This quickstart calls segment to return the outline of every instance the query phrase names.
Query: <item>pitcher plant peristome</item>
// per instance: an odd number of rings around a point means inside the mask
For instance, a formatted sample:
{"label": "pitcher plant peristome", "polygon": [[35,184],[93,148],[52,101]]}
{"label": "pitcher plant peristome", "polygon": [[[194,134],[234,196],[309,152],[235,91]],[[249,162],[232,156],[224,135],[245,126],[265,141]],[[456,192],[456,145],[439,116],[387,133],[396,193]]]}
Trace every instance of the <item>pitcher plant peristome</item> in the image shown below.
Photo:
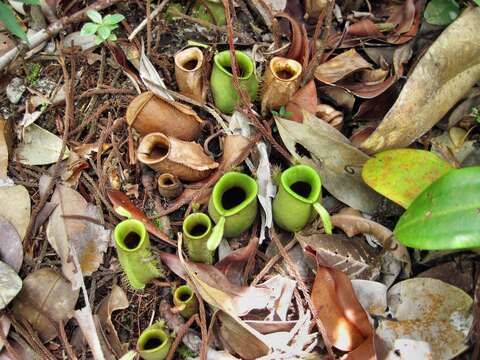
{"label": "pitcher plant peristome", "polygon": [[170,173],[185,181],[196,181],[204,179],[210,174],[212,170],[218,167],[218,164],[205,154],[202,147],[198,143],[184,141],[171,137],[166,136],[162,133],[152,133],[145,136],[141,141],[137,150],[137,154],[139,161],[160,173]]}
{"label": "pitcher plant peristome", "polygon": [[135,289],[143,289],[148,282],[155,278],[163,276],[159,261],[153,257],[151,250],[149,236],[144,224],[140,220],[129,219],[121,222],[115,227],[114,234],[114,239],[120,264],[131,286]]}
{"label": "pitcher plant peristome", "polygon": [[[210,83],[215,105],[220,111],[226,114],[233,113],[235,106],[239,101],[239,96],[233,84],[233,77],[231,67],[231,62],[230,51],[226,50],[219,53],[214,56],[214,63],[210,79]],[[238,66],[240,87],[250,96],[250,100],[254,101],[256,97],[258,89],[258,82],[255,77],[253,60],[244,53],[240,51],[235,51],[236,62]]]}
{"label": "pitcher plant peristome", "polygon": [[181,308],[180,313],[183,317],[188,319],[193,315],[198,312],[198,305],[199,307],[198,301],[194,292],[188,285],[182,285],[175,289],[173,296],[173,302],[177,308]]}
{"label": "pitcher plant peristome", "polygon": [[189,259],[194,262],[200,262],[208,264],[212,264],[213,262],[214,251],[209,250],[207,247],[207,243],[212,231],[212,223],[208,215],[201,213],[194,213],[187,216],[183,222],[182,228],[185,241],[187,246]]}
{"label": "pitcher plant peristome", "polygon": [[197,47],[190,47],[179,52],[174,56],[175,68],[175,75],[178,86],[180,90],[180,93],[193,99],[201,103],[205,102],[206,93],[204,83],[203,67],[204,61],[204,57],[202,51]]}
{"label": "pitcher plant peristome", "polygon": [[287,105],[293,95],[299,87],[302,73],[302,65],[298,62],[294,60],[281,57],[273,57],[270,61],[265,73],[262,88],[261,110],[263,114],[271,110],[277,110],[282,106]]}
{"label": "pitcher plant peristome", "polygon": [[273,219],[278,226],[285,230],[295,232],[304,228],[308,223],[314,219],[317,213],[320,215],[326,233],[332,234],[332,227],[329,214],[324,207],[320,204],[321,196],[321,181],[319,175],[312,167],[304,165],[297,165],[289,168],[282,173],[279,180],[279,190],[273,201]]}
{"label": "pitcher plant peristome", "polygon": [[236,172],[226,172],[214,186],[210,199],[208,209],[210,216],[216,223],[211,235],[207,242],[207,248],[213,251],[217,248],[223,237],[232,237],[240,235],[243,231],[247,230],[253,223],[257,214],[257,197],[258,187],[256,181],[248,175]]}
{"label": "pitcher plant peristome", "polygon": [[143,330],[138,339],[137,344],[137,350],[141,358],[145,360],[162,360],[166,358],[168,354],[172,342],[169,334],[165,332],[164,327],[164,321],[160,321],[156,323]]}
{"label": "pitcher plant peristome", "polygon": [[199,118],[195,111],[189,107],[178,102],[165,100],[155,95],[151,92],[144,92],[133,99],[127,108],[126,117],[126,122],[143,136],[155,132],[161,132],[168,136],[172,136],[181,140],[190,141],[196,140],[200,134],[202,129],[203,120]]}

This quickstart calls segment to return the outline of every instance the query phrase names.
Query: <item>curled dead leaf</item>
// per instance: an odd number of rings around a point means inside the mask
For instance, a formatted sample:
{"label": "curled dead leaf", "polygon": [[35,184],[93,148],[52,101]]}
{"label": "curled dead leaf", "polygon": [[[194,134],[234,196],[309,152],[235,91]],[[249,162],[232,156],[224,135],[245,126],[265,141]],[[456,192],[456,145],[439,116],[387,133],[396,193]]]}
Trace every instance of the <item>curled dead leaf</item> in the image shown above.
{"label": "curled dead leaf", "polygon": [[315,70],[314,74],[316,79],[327,84],[333,84],[357,71],[364,69],[371,69],[372,65],[367,61],[354,49],[350,49],[319,65]]}
{"label": "curled dead leaf", "polygon": [[17,273],[20,269],[23,261],[23,249],[22,242],[14,226],[7,220],[0,215],[0,232],[1,236],[0,247],[0,260],[11,266]]}
{"label": "curled dead leaf", "polygon": [[406,273],[411,274],[411,261],[407,249],[393,238],[393,233],[391,230],[376,222],[365,218],[356,210],[350,208],[346,208],[339,213],[331,217],[332,225],[340,228],[350,237],[360,234],[370,234],[384,247],[391,251],[393,256],[404,264]]}

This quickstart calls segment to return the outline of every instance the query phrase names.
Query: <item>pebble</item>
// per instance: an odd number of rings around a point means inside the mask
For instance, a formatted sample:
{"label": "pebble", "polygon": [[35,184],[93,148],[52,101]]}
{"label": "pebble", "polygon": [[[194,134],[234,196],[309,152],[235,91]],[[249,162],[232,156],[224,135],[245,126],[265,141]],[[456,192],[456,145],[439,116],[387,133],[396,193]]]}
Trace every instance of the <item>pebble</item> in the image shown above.
{"label": "pebble", "polygon": [[8,98],[11,103],[16,104],[19,102],[22,96],[26,89],[23,79],[22,79],[18,77],[14,77],[9,84],[6,89],[6,93]]}

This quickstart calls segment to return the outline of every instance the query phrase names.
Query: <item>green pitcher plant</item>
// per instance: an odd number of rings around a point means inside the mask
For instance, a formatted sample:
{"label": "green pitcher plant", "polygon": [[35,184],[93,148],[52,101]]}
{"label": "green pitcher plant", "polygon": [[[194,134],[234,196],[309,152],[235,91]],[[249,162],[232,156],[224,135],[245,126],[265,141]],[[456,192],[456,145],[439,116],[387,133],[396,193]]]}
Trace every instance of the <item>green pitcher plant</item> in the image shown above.
{"label": "green pitcher plant", "polygon": [[182,285],[175,289],[173,296],[173,301],[176,307],[181,308],[180,313],[183,317],[187,319],[194,315],[194,314],[198,312],[198,305],[199,307],[198,301],[194,292],[188,285]]}
{"label": "green pitcher plant", "polygon": [[207,249],[207,242],[212,232],[212,223],[208,215],[201,213],[192,213],[185,218],[182,227],[184,239],[185,239],[188,252],[188,256],[191,261],[209,264],[213,264],[214,251]]}
{"label": "green pitcher plant", "polygon": [[[231,63],[230,51],[226,50],[219,53],[214,56],[214,62],[210,80],[210,84],[214,100],[215,106],[222,112],[226,114],[232,114],[236,105],[239,101],[239,96],[233,84],[233,77]],[[240,51],[235,51],[235,56],[239,71],[239,79],[240,87],[249,94],[251,101],[254,101],[257,95],[258,87],[258,81],[255,76],[254,71],[254,65],[252,59],[244,53]]]}
{"label": "green pitcher plant", "polygon": [[135,289],[143,289],[148,282],[155,278],[162,277],[163,273],[161,269],[161,264],[153,256],[151,252],[151,247],[148,233],[144,224],[140,221],[132,219],[121,221],[115,228],[114,233],[114,239],[120,264],[127,277],[129,284]]}
{"label": "green pitcher plant", "polygon": [[305,165],[295,165],[282,172],[279,181],[279,189],[273,201],[273,218],[276,224],[282,229],[293,232],[300,231],[319,214],[323,224],[326,233],[332,234],[332,226],[330,217],[326,209],[320,204],[321,196],[321,181],[319,175],[312,167]]}
{"label": "green pitcher plant", "polygon": [[162,360],[166,358],[170,349],[171,343],[172,343],[170,335],[164,330],[164,321],[158,321],[144,330],[143,330],[138,339],[137,344],[137,351],[142,359],[147,360]]}
{"label": "green pitcher plant", "polygon": [[223,237],[232,237],[237,236],[252,226],[257,214],[258,207],[257,200],[258,187],[256,181],[248,175],[232,171],[224,174],[214,186],[209,202],[208,209],[210,216],[216,224],[212,231],[211,235],[207,242],[207,248],[212,251],[216,249]]}

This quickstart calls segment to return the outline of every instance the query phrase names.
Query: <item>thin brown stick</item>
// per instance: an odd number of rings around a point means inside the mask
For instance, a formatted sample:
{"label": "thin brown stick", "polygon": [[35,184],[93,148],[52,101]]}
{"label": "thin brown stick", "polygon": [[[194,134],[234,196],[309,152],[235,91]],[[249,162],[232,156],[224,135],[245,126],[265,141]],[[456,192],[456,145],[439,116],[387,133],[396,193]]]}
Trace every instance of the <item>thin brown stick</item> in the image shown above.
{"label": "thin brown stick", "polygon": [[73,351],[71,344],[70,344],[67,336],[65,331],[64,324],[61,320],[58,324],[59,334],[60,339],[62,343],[63,347],[66,352],[69,359],[73,360],[77,360],[77,358]]}
{"label": "thin brown stick", "polygon": [[0,338],[5,346],[7,353],[11,356],[13,360],[21,360],[20,356],[10,344],[7,338],[7,336],[3,331],[2,327],[0,325]]}
{"label": "thin brown stick", "polygon": [[193,323],[193,322],[198,321],[198,314],[193,314],[186,323],[182,325],[182,327],[178,330],[177,335],[169,350],[166,360],[172,360],[175,354],[177,348],[183,338]]}
{"label": "thin brown stick", "polygon": [[[321,15],[321,20],[325,19],[325,25],[322,34],[320,47],[313,55],[312,59],[307,68],[301,85],[304,85],[313,79],[314,71],[319,64],[321,64],[323,58],[323,54],[326,46],[328,38],[330,34],[331,25],[333,17],[333,12],[335,5],[335,0],[329,0]],[[316,26],[319,26],[318,22]]]}
{"label": "thin brown stick", "polygon": [[152,28],[151,9],[151,0],[147,0],[146,4],[147,24],[147,53],[150,57],[151,54],[152,42]]}

